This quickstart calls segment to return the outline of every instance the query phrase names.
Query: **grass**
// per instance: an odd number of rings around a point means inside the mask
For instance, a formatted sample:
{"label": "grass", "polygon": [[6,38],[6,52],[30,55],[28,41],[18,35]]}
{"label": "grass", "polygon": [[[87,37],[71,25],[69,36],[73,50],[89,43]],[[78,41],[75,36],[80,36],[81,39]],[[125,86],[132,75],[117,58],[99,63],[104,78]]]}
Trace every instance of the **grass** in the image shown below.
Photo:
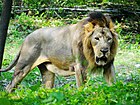
{"label": "grass", "polygon": [[[8,94],[6,93],[4,88],[7,84],[12,78],[13,70],[9,72],[3,73],[0,77],[0,105],[47,105],[102,105],[139,105],[140,103],[139,96],[140,98],[140,88],[139,90],[140,84],[140,48],[138,44],[134,44],[124,43],[124,39],[121,39],[117,55],[115,61],[116,74],[117,82],[115,85],[109,87],[106,83],[101,75],[96,76],[91,78],[89,82],[79,89],[75,88],[75,78],[73,77],[64,78],[64,77],[57,76],[56,81],[55,80],[56,87],[52,89],[46,89],[42,88],[41,83],[41,76],[39,70],[36,68],[29,74],[27,76],[22,82],[18,89],[17,88],[15,92]],[[59,26],[66,25],[68,21],[68,23],[74,23],[79,19],[68,20],[58,19],[54,19],[46,20],[41,17],[26,17],[26,22],[24,22],[25,20],[25,14],[22,14],[22,16],[19,16],[15,19],[11,21],[9,31],[9,35],[7,39],[5,50],[3,65],[3,67],[6,67],[14,58],[19,50],[19,48],[24,39],[27,34],[36,29],[43,26]],[[33,22],[36,21],[38,22]]]}

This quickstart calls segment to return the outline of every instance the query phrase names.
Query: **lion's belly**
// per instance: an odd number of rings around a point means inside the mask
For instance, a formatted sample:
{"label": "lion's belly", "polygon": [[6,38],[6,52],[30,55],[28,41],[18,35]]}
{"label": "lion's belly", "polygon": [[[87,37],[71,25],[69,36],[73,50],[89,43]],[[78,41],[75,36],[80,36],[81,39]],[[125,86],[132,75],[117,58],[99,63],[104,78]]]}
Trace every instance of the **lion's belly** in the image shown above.
{"label": "lion's belly", "polygon": [[49,58],[52,64],[53,64],[60,69],[67,70],[69,70],[69,68],[73,62],[71,61],[66,60],[65,62],[65,60],[61,60],[56,58]]}

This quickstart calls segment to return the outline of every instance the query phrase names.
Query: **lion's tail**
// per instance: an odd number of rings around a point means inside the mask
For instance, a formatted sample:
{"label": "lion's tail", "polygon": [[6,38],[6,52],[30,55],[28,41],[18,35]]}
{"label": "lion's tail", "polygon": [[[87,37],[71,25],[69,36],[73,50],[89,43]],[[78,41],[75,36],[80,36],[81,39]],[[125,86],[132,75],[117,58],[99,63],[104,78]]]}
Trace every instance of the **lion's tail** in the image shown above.
{"label": "lion's tail", "polygon": [[16,65],[20,55],[20,51],[16,56],[15,58],[12,62],[8,67],[4,69],[0,69],[0,72],[6,72],[10,70]]}

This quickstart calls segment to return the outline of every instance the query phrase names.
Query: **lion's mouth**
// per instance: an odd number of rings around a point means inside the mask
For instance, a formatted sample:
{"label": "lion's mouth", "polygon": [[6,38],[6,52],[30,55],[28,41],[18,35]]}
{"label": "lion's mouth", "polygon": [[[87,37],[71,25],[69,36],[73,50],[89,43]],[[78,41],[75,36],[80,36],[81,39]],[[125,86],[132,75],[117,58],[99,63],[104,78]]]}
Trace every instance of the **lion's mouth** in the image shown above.
{"label": "lion's mouth", "polygon": [[96,64],[100,66],[104,66],[107,62],[107,57],[103,56],[101,57],[97,57],[96,55]]}

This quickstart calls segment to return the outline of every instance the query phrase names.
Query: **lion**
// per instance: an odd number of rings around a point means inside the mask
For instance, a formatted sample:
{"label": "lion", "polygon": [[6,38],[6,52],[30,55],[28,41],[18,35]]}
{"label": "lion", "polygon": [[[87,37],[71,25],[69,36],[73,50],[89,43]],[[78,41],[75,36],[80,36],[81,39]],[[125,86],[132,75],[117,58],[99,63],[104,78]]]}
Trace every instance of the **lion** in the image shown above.
{"label": "lion", "polygon": [[87,79],[87,73],[91,74],[91,72],[96,72],[100,69],[103,69],[103,74],[108,84],[111,85],[116,81],[115,77],[114,64],[113,64],[116,53],[117,53],[118,41],[117,35],[114,30],[114,26],[112,20],[108,17],[104,15],[100,12],[90,12],[88,17],[80,21],[76,24],[60,27],[47,27],[38,29],[27,36],[24,41],[21,47],[19,52],[16,57],[10,65],[5,69],[1,69],[0,72],[5,72],[11,70],[15,65],[15,68],[12,81],[7,85],[6,90],[11,93],[23,79],[33,68],[38,67],[41,73],[42,77],[42,82],[46,88],[52,88],[54,84],[55,74],[66,76],[75,75],[76,79],[76,84],[78,88],[85,83]]}

